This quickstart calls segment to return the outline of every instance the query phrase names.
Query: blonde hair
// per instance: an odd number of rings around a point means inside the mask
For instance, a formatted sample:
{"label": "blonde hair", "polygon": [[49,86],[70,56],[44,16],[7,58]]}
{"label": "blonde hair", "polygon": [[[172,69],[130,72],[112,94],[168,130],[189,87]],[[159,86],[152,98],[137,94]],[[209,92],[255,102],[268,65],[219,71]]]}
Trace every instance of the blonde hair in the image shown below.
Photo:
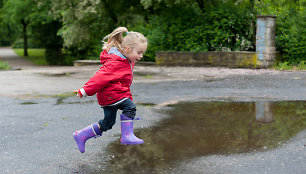
{"label": "blonde hair", "polygon": [[[128,29],[124,27],[118,27],[111,33],[103,38],[103,44],[104,42],[102,49],[105,50],[105,49],[108,50],[112,47],[117,47],[118,49],[127,48],[125,47],[133,48],[138,44],[142,43],[147,44],[147,40],[145,36],[142,34],[138,32],[128,32]],[[127,36],[123,37],[123,35],[125,32]],[[104,41],[107,40],[107,42]]]}

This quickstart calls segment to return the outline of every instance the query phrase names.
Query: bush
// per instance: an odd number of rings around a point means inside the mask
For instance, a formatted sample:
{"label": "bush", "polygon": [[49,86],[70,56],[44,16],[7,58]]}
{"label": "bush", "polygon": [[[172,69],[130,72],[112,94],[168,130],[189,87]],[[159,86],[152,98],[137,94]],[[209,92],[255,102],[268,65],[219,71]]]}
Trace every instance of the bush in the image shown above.
{"label": "bush", "polygon": [[282,59],[279,61],[294,65],[298,65],[301,61],[302,62],[306,60],[306,22],[305,24],[306,19],[305,8],[306,4],[305,0],[294,1],[278,0],[280,1],[264,0],[257,3],[256,9],[259,14],[275,15],[277,16],[276,27],[276,46],[278,51],[280,51]]}
{"label": "bush", "polygon": [[66,63],[61,52],[61,48],[57,48],[53,49],[49,48],[45,50],[45,54],[46,60],[48,63],[48,64],[53,65],[65,65]]}
{"label": "bush", "polygon": [[[29,38],[31,39],[28,39],[28,48],[42,48],[38,42],[33,39]],[[22,48],[24,47],[24,43],[23,39],[17,39],[17,40],[13,42],[12,47],[15,48]]]}
{"label": "bush", "polygon": [[139,22],[133,29],[141,32],[149,39],[149,46],[144,59],[147,61],[155,61],[155,51],[190,51],[194,52],[205,51],[220,51],[224,50],[229,51],[239,51],[254,50],[254,34],[252,26],[252,22],[255,20],[254,17],[247,8],[243,9],[229,3],[229,4],[223,6],[219,6],[209,10],[204,14],[199,9],[192,7],[174,6],[169,8],[158,15],[150,16],[148,23],[143,22]]}
{"label": "bush", "polygon": [[297,64],[302,61],[306,61],[306,32],[305,27],[306,29],[306,16],[305,11],[298,11],[298,10],[294,8],[290,8],[285,11],[284,12],[279,14],[277,19],[276,38],[277,50],[279,50],[282,55],[282,60],[280,61],[285,61],[289,62],[293,64]]}
{"label": "bush", "polygon": [[10,69],[10,67],[7,62],[0,61],[0,70],[5,70]]}

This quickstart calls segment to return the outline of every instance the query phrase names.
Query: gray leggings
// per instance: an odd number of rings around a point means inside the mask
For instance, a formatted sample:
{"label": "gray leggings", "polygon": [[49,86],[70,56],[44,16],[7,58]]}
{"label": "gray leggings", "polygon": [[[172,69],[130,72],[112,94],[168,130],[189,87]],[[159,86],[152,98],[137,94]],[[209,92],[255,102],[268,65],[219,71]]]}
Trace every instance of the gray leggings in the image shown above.
{"label": "gray leggings", "polygon": [[136,112],[136,106],[133,101],[129,98],[125,98],[125,99],[120,100],[110,105],[105,106],[101,107],[104,109],[104,119],[98,122],[100,127],[101,131],[106,131],[110,129],[112,129],[112,127],[115,123],[116,121],[116,117],[118,109],[122,110],[122,114],[133,119],[135,118]]}

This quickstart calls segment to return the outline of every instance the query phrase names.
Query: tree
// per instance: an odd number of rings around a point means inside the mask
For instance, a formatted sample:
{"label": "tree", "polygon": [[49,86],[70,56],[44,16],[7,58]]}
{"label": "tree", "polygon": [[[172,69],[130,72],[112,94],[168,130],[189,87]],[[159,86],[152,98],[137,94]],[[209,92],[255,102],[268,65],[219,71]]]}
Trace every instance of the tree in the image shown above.
{"label": "tree", "polygon": [[[6,46],[10,45],[12,37],[13,36],[9,36],[11,33],[12,32],[8,32],[10,28],[9,27],[9,26],[4,20],[2,16],[3,16],[2,11],[0,10],[0,45],[2,46]],[[4,3],[4,1],[2,0],[0,0],[0,9],[2,8]]]}
{"label": "tree", "polygon": [[29,27],[31,31],[31,36],[37,40],[40,45],[45,48],[45,54],[47,62],[52,65],[57,65],[66,64],[64,57],[62,54],[63,42],[62,38],[58,35],[58,32],[62,25],[59,19],[54,17],[53,15],[50,15],[51,4],[50,0],[36,0],[36,4],[37,4],[30,15],[31,22]]}
{"label": "tree", "polygon": [[74,0],[52,0],[52,10],[53,15],[61,19],[63,25],[59,32],[63,39],[64,43],[64,47],[70,51],[74,55],[81,57],[86,57],[88,50],[93,50],[98,46],[101,52],[101,41],[104,36],[120,25],[126,26],[132,24],[139,17],[145,16],[143,6],[139,2],[139,0],[133,0],[129,1],[121,0],[82,0],[78,1]]}
{"label": "tree", "polygon": [[24,42],[24,56],[28,56],[28,51],[27,53],[28,45],[28,39],[27,28],[30,22],[30,18],[29,17],[31,13],[35,3],[35,0],[7,0],[4,4],[1,10],[2,16],[5,22],[10,23],[8,24],[22,25],[22,34]]}
{"label": "tree", "polygon": [[[70,0],[53,0],[51,3],[51,11],[53,15],[57,18],[61,20],[63,26],[59,29],[58,33],[63,39],[63,43],[64,47],[70,51],[75,56],[79,57],[83,57],[86,55],[88,50],[91,46],[93,41],[93,37],[94,33],[96,34],[95,39],[103,29],[103,27],[99,27],[104,24],[101,21],[101,16],[105,14],[105,12],[101,11],[102,5],[101,1],[91,0],[84,0],[80,1]],[[104,18],[103,20],[107,20],[109,23],[109,20]]]}

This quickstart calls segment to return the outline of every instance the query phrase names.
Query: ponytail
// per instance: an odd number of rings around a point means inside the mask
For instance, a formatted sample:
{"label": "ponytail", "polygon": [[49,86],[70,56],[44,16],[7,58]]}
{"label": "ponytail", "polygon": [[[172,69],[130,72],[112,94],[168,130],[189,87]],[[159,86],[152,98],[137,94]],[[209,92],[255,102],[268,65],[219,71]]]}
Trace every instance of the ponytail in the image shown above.
{"label": "ponytail", "polygon": [[[118,27],[111,33],[103,38],[103,44],[104,42],[102,49],[107,51],[112,47],[116,47],[119,49],[125,48],[126,47],[133,48],[138,44],[143,43],[147,44],[147,40],[145,36],[142,34],[138,32],[128,32],[128,29],[124,27]],[[124,33],[128,34],[123,38],[123,33]],[[107,42],[104,41],[107,40]]]}
{"label": "ponytail", "polygon": [[[128,31],[128,29],[124,27],[119,27],[117,28],[111,33],[103,38],[103,40],[102,40],[104,44],[103,45],[102,49],[104,50],[104,49],[108,50],[112,47],[122,48],[121,47],[121,46],[123,39],[123,35],[121,34],[129,32]],[[107,42],[104,41],[107,40]]]}

